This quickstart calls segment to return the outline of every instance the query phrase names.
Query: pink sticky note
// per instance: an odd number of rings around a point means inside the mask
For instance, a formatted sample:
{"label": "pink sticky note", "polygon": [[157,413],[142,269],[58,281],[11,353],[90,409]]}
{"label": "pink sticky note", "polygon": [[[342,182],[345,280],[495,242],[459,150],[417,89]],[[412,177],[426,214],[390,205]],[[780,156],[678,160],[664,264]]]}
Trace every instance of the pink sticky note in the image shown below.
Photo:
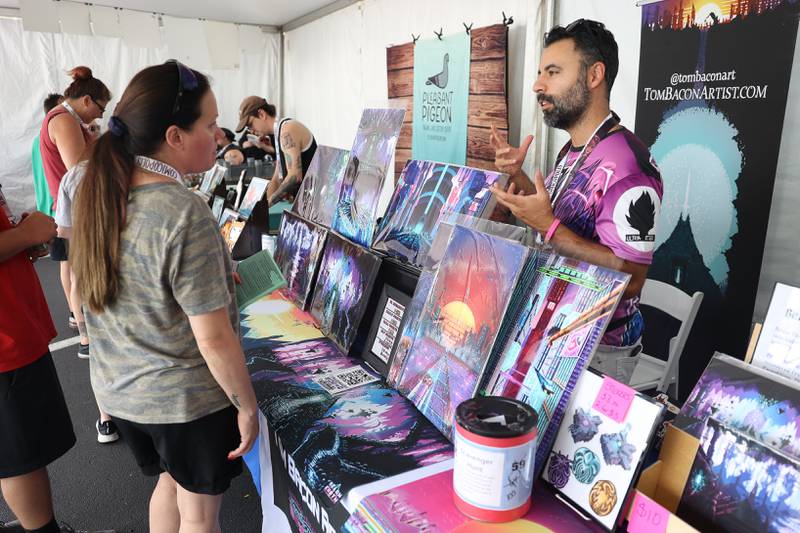
{"label": "pink sticky note", "polygon": [[604,414],[616,422],[622,423],[625,419],[633,399],[636,393],[635,390],[607,376],[605,376],[600,390],[593,405],[593,409]]}
{"label": "pink sticky note", "polygon": [[666,532],[670,514],[666,509],[649,498],[640,492],[636,491],[629,520],[628,529],[628,533],[662,533]]}

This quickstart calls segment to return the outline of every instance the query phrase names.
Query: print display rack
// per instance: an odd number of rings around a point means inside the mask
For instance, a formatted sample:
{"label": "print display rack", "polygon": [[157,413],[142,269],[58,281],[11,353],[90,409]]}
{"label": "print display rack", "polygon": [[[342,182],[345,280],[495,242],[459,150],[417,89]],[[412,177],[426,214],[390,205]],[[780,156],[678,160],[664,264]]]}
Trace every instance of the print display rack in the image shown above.
{"label": "print display rack", "polygon": [[[418,531],[405,525],[411,515],[400,512],[403,508],[427,523],[432,532],[481,526],[456,510],[452,497],[452,445],[414,405],[382,380],[358,358],[347,356],[316,327],[313,317],[295,306],[278,291],[242,310],[241,317],[242,342],[247,366],[256,394],[262,424],[258,443],[246,458],[261,496],[264,525],[270,532],[319,532]],[[596,524],[585,520],[556,498],[548,487],[540,483],[535,487],[536,503],[525,517],[510,526],[547,527],[550,531],[572,533],[603,530]]]}
{"label": "print display rack", "polygon": [[[440,531],[476,527],[452,503],[452,413],[459,402],[480,394],[508,396],[532,405],[540,417],[535,477],[539,476],[557,443],[557,463],[547,470],[549,483],[538,483],[534,507],[519,525],[537,524],[553,531],[593,531],[617,526],[654,433],[660,407],[637,395],[631,407],[631,420],[649,415],[649,425],[632,431],[626,421],[605,420],[596,435],[567,433],[569,424],[597,423],[591,402],[604,379],[585,370],[630,279],[628,275],[558,255],[551,250],[525,244],[525,232],[490,225],[494,202],[490,188],[507,180],[506,174],[426,161],[408,161],[381,223],[377,219],[377,200],[403,118],[403,110],[370,109],[363,113],[352,151],[320,151],[311,180],[301,189],[291,213],[284,213],[275,258],[289,286],[247,306],[241,313],[242,344],[262,417],[261,443],[249,463],[260,481],[263,516],[271,531],[406,531],[400,523],[415,515],[417,528]],[[256,204],[233,254],[250,252],[249,226],[260,236],[267,229],[268,209],[264,200]],[[554,497],[554,489],[595,514],[589,519]],[[339,190],[337,202],[315,203],[316,190]],[[584,488],[595,465],[599,478]]]}

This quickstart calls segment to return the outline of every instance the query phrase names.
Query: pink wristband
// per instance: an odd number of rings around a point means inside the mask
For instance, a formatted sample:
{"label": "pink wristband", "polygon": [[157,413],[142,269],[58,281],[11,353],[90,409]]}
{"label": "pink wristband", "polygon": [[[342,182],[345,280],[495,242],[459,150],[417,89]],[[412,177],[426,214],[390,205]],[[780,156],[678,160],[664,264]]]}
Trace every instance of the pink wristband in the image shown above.
{"label": "pink wristband", "polygon": [[550,242],[556,231],[561,222],[558,218],[554,218],[554,219],[545,236],[544,243],[547,244]]}

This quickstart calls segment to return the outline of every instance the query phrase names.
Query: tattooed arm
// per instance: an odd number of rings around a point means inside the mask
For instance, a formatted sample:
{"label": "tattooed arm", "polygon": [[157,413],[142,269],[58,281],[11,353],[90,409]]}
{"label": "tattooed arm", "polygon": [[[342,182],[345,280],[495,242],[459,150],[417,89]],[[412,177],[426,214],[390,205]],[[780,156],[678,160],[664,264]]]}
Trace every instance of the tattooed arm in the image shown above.
{"label": "tattooed arm", "polygon": [[295,122],[287,122],[281,129],[280,142],[280,146],[283,153],[284,161],[287,169],[286,174],[277,186],[272,191],[268,191],[269,204],[272,205],[288,196],[295,195],[303,178],[302,171],[301,148],[305,136]]}
{"label": "tattooed arm", "polygon": [[269,181],[269,183],[266,192],[266,197],[268,200],[281,184],[281,178],[280,165],[276,160],[275,162],[273,174]]}

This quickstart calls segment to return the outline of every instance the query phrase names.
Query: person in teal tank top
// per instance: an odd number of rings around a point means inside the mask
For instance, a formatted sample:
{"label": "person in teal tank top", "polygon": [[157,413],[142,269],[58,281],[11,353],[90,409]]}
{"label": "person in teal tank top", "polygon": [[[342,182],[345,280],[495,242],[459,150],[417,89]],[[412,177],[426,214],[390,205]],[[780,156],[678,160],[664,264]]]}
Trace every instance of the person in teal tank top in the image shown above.
{"label": "person in teal tank top", "polygon": [[[49,191],[42,162],[40,150],[40,140],[38,134],[33,142],[32,153],[32,166],[36,203],[37,210],[51,217],[54,215],[53,204],[53,199]],[[45,115],[53,108],[58,105],[63,101],[63,95],[56,93],[51,93],[45,99],[43,103],[43,107]]]}

